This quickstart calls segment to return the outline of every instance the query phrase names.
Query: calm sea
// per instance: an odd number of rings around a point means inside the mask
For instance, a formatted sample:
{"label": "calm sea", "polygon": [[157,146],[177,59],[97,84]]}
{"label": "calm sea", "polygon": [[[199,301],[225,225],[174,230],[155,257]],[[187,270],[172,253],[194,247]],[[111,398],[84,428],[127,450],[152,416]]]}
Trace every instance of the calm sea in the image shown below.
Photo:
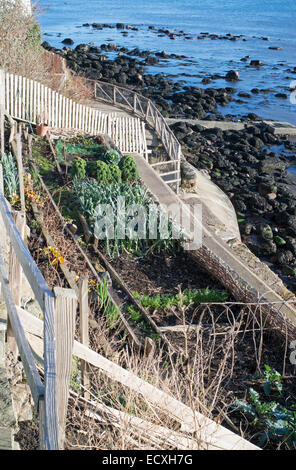
{"label": "calm sea", "polygon": [[[239,91],[249,91],[254,88],[271,90],[267,93],[262,92],[250,99],[242,98],[243,103],[234,103],[221,110],[224,114],[233,113],[238,115],[253,112],[265,118],[287,121],[296,124],[296,105],[291,104],[289,98],[291,80],[296,80],[296,75],[287,70],[296,67],[296,30],[295,26],[296,8],[296,0],[131,0],[102,0],[80,1],[40,0],[41,7],[49,6],[47,10],[39,19],[46,40],[56,47],[63,47],[62,40],[66,37],[71,37],[75,42],[74,47],[80,43],[95,42],[98,46],[103,43],[112,42],[130,49],[134,47],[154,51],[164,51],[189,57],[184,61],[168,61],[147,70],[153,73],[162,73],[175,76],[175,80],[183,80],[188,84],[203,86],[200,79],[211,74],[224,74],[231,69],[239,70],[241,80],[236,86]],[[202,32],[241,35],[246,36],[237,41],[213,40],[187,40],[181,37],[171,41],[168,37],[160,37],[154,32],[148,29],[149,24],[178,31],[182,30],[195,36]],[[117,29],[104,29],[100,31],[81,26],[92,22],[114,24],[118,22],[137,26],[140,31],[131,31],[126,38]],[[259,69],[248,67],[250,59],[260,59],[265,65]],[[225,80],[219,79],[206,86],[223,87],[229,85]],[[275,98],[276,93],[287,93],[288,99]],[[282,47],[282,50],[269,50],[270,46]],[[240,61],[244,56],[250,56],[247,62]],[[268,36],[268,41],[261,39]]]}

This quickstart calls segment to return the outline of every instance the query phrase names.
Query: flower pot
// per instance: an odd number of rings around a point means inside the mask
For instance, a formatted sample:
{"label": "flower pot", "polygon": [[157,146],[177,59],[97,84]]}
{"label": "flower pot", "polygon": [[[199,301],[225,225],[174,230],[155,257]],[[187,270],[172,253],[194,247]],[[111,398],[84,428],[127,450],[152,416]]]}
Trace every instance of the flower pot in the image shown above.
{"label": "flower pot", "polygon": [[42,137],[44,137],[46,135],[48,128],[49,127],[45,124],[38,124],[36,125],[36,129],[37,135],[38,135]]}

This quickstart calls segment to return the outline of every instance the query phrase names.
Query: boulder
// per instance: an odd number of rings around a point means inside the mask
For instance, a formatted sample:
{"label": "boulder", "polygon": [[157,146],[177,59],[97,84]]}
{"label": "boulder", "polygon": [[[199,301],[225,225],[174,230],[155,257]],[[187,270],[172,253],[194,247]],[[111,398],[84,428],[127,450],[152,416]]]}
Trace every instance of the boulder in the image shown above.
{"label": "boulder", "polygon": [[238,81],[239,79],[239,72],[237,71],[231,70],[226,74],[225,79],[229,81]]}

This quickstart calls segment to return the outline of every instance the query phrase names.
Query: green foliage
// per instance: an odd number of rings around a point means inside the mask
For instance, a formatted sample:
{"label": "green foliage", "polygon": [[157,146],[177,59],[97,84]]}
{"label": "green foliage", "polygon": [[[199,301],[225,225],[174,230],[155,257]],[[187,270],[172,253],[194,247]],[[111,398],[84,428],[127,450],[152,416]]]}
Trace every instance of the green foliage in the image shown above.
{"label": "green foliage", "polygon": [[195,306],[201,303],[219,302],[223,302],[228,299],[229,295],[227,291],[222,291],[215,289],[211,289],[208,287],[204,289],[186,289],[182,292],[177,294],[158,294],[153,296],[147,295],[140,296],[138,292],[134,292],[135,297],[140,301],[144,308],[151,308],[158,309],[169,308],[169,307],[182,305],[186,306],[191,305]]}
{"label": "green foliage", "polygon": [[119,316],[119,311],[114,305],[110,296],[109,295],[108,291],[106,278],[104,276],[104,279],[96,288],[98,296],[99,304],[100,307],[106,315],[110,329],[114,329],[116,326]]}
{"label": "green foliage", "polygon": [[[274,441],[280,443],[289,450],[296,449],[296,405],[292,405],[288,408],[275,401],[271,401],[267,402],[260,399],[260,394],[251,387],[249,390],[250,403],[239,400],[236,403],[237,408],[252,418],[252,423],[262,430],[259,445],[263,447],[268,440]],[[282,393],[281,375],[278,372],[274,371],[267,365],[265,365],[265,371],[263,377],[265,378],[264,387],[264,391],[265,395],[269,396],[273,388],[281,397]]]}
{"label": "green foliage", "polygon": [[265,365],[265,370],[263,378],[264,377],[265,378],[264,389],[265,394],[269,396],[272,388],[276,388],[280,395],[282,393],[282,389],[281,376],[277,371],[273,371],[268,365]]}
{"label": "green foliage", "polygon": [[93,140],[80,137],[81,138],[76,138],[65,141],[66,140],[59,139],[56,144],[56,148],[57,158],[59,162],[66,160],[67,156],[74,155],[90,156],[100,158],[109,150],[108,146],[102,144],[98,144]]}
{"label": "green foliage", "polygon": [[117,183],[121,183],[122,181],[122,173],[119,167],[115,164],[110,164],[109,167],[110,172],[112,177],[112,181]]}
{"label": "green foliage", "polygon": [[[83,213],[87,220],[91,228],[96,235],[100,231],[100,239],[102,229],[101,225],[104,220],[108,226],[111,226],[111,231],[106,230],[103,237],[106,242],[106,248],[110,257],[117,256],[124,252],[131,252],[139,256],[142,256],[150,252],[156,252],[164,249],[169,250],[175,250],[180,248],[179,240],[175,234],[178,233],[181,239],[181,231],[180,227],[170,220],[167,221],[165,234],[163,229],[165,217],[163,212],[155,205],[151,208],[152,202],[146,195],[147,191],[144,185],[123,183],[100,184],[94,180],[74,180],[74,189]],[[154,239],[149,239],[149,225],[152,217],[155,224],[155,235]],[[102,208],[107,206],[109,208],[108,217]]]}
{"label": "green foliage", "polygon": [[27,37],[28,43],[30,46],[34,48],[40,46],[41,44],[42,37],[40,25],[38,23],[34,23],[30,28],[28,31]]}
{"label": "green foliage", "polygon": [[282,246],[286,244],[285,238],[284,240],[282,237],[281,237],[277,235],[277,236],[274,237],[274,242],[275,242],[277,246]]}
{"label": "green foliage", "polygon": [[139,179],[139,175],[138,170],[136,163],[134,159],[131,155],[125,155],[127,156],[123,156],[119,163],[119,167],[122,172],[122,179],[127,182],[136,181]]}
{"label": "green foliage", "polygon": [[121,159],[121,156],[119,152],[113,149],[108,149],[103,155],[101,159],[103,161],[109,165],[114,164],[114,165],[118,165]]}
{"label": "green foliage", "polygon": [[77,158],[74,162],[71,169],[71,174],[73,177],[77,177],[79,179],[85,179],[86,175],[86,161],[81,158]]}
{"label": "green foliage", "polygon": [[4,187],[10,201],[13,202],[18,192],[19,182],[17,166],[11,153],[7,154],[4,154],[2,160],[3,169]]}
{"label": "green foliage", "polygon": [[107,184],[112,180],[112,176],[108,165],[105,162],[101,161],[97,161],[96,164],[96,178],[99,184]]}

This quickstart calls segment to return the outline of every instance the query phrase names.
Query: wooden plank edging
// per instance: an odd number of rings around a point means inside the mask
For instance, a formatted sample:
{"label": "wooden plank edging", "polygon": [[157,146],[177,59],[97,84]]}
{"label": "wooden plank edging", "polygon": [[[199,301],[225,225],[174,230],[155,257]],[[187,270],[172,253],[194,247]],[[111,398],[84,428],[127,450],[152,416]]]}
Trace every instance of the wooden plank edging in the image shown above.
{"label": "wooden plank edging", "polygon": [[[186,405],[154,386],[143,380],[133,373],[128,371],[88,348],[75,340],[73,354],[104,372],[108,377],[125,386],[135,392],[140,394],[149,402],[166,412],[182,425],[181,430],[191,433],[195,432],[200,444],[212,450],[260,450],[258,447],[213,421],[200,413],[194,411]],[[22,309],[18,309],[21,321],[25,330],[38,336],[42,337],[42,321]]]}

